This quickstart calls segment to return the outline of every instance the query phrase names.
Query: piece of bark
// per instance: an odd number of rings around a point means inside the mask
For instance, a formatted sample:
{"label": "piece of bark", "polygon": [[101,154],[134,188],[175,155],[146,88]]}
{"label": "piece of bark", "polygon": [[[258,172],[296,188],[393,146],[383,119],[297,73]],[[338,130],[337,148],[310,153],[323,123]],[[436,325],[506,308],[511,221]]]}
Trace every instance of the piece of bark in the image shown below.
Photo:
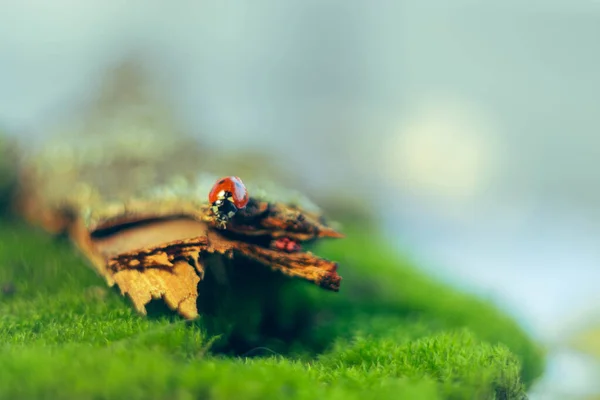
{"label": "piece of bark", "polygon": [[[64,201],[59,208],[45,202],[43,193],[22,191],[21,197],[30,200],[25,214],[30,221],[39,223],[52,232],[66,231],[80,250],[110,286],[116,284],[124,295],[130,297],[137,312],[145,314],[145,306],[152,300],[163,299],[168,306],[185,318],[194,318],[198,315],[196,305],[198,283],[202,279],[205,267],[202,263],[203,254],[215,253],[227,258],[242,257],[262,264],[289,277],[302,278],[328,290],[338,291],[341,279],[337,272],[337,263],[320,258],[309,252],[297,251],[291,252],[274,247],[273,243],[283,237],[298,243],[325,237],[338,238],[340,234],[328,226],[315,213],[303,213],[301,208],[251,199],[248,209],[238,214],[228,225],[226,231],[216,228],[208,204],[200,204],[198,200],[183,197],[178,201],[132,200],[119,207],[113,202],[104,207],[101,201],[79,207],[80,203]],[[37,187],[28,180],[22,187]]]}
{"label": "piece of bark", "polygon": [[[203,158],[209,154],[193,139],[180,134],[162,118],[161,110],[149,110],[136,104],[119,104],[119,96],[109,91],[101,97],[97,109],[90,113],[71,134],[57,134],[45,143],[34,143],[26,157],[20,176],[17,208],[27,220],[55,234],[66,233],[110,286],[117,284],[123,294],[131,298],[135,308],[143,314],[150,300],[162,298],[168,306],[186,318],[197,316],[196,303],[198,283],[210,265],[204,262],[207,254],[216,254],[228,258],[240,258],[264,264],[268,268],[291,277],[304,279],[329,290],[338,291],[341,279],[337,273],[337,264],[301,250],[301,243],[324,238],[340,238],[340,234],[325,222],[319,210],[302,196],[276,187],[254,186],[244,175],[244,171],[225,171],[241,176],[249,190],[250,200],[246,208],[237,213],[225,230],[216,229],[207,196],[217,176],[201,173],[204,169]],[[110,89],[130,88],[128,77]],[[124,98],[140,103],[137,89]],[[281,239],[287,244],[281,248]]]}
{"label": "piece of bark", "polygon": [[141,313],[146,314],[145,306],[153,299],[163,299],[169,308],[175,310],[185,318],[192,319],[198,316],[196,301],[198,295],[197,286],[201,279],[194,268],[186,262],[181,260],[175,262],[171,268],[155,267],[136,269],[124,269],[114,273],[113,278],[123,294],[130,297],[136,310]]}

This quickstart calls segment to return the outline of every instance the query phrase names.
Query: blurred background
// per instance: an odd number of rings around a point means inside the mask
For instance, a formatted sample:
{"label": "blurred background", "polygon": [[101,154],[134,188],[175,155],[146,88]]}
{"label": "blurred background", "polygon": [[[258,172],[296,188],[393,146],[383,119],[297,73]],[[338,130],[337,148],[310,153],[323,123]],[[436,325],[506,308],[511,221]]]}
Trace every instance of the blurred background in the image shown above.
{"label": "blurred background", "polygon": [[108,70],[134,54],[171,110],[178,124],[218,153],[265,152],[315,198],[339,199],[339,204],[358,203],[374,214],[394,245],[434,275],[492,300],[511,313],[551,351],[546,376],[533,390],[532,398],[576,398],[600,395],[599,333],[600,319],[600,191],[598,165],[600,157],[600,47],[600,0],[497,1],[444,0],[362,1],[327,0],[230,2],[58,1],[53,2],[4,0],[0,11],[0,130],[34,144],[53,126],[75,116],[98,92]]}

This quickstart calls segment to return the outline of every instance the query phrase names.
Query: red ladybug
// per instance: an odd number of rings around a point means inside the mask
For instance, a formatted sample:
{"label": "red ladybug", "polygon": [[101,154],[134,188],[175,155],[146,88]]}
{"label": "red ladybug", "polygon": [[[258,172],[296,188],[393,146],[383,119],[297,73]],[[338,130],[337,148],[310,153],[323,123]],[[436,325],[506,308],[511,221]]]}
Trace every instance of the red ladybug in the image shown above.
{"label": "red ladybug", "polygon": [[247,189],[240,178],[235,176],[230,176],[219,179],[212,188],[209,194],[208,199],[211,204],[212,211],[218,224],[224,228],[227,222],[236,214],[238,210],[245,208],[249,200]]}

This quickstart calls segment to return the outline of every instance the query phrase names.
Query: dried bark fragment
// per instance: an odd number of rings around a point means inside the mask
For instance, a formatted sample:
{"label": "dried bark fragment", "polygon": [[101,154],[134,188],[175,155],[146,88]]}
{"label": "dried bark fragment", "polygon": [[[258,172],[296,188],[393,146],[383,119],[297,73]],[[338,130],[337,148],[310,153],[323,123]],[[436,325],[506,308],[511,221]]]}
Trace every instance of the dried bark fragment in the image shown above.
{"label": "dried bark fragment", "polygon": [[[248,206],[244,212],[240,214],[235,224],[228,229],[231,231],[256,236],[265,235],[269,235],[274,238],[287,237],[299,241],[304,241],[319,238],[331,237],[332,238],[341,238],[343,236],[327,225],[321,216],[313,213],[307,212],[296,206],[291,206],[284,204],[273,204],[266,202],[253,201]],[[209,215],[206,219],[210,219]]]}
{"label": "dried bark fragment", "polygon": [[[225,231],[215,228],[207,203],[193,208],[193,202],[184,197],[177,203],[154,201],[131,201],[122,207],[95,205],[98,209],[93,218],[72,204],[67,207],[54,208],[43,202],[45,197],[33,192],[29,198],[32,202],[27,215],[31,221],[37,221],[54,233],[63,225],[76,245],[110,286],[117,284],[122,294],[130,297],[137,312],[145,314],[145,307],[152,299],[163,299],[168,306],[186,318],[194,318],[198,315],[196,307],[197,286],[204,274],[203,254],[216,253],[228,258],[241,257],[261,263],[275,271],[291,277],[304,279],[326,289],[338,291],[341,279],[337,273],[337,264],[295,247],[290,247],[289,242],[297,243],[325,237],[340,237],[341,235],[323,223],[317,216],[302,212],[299,208],[252,199],[247,211],[237,214]],[[282,239],[287,245],[283,248],[273,247],[274,242]]]}
{"label": "dried bark fragment", "polygon": [[128,295],[132,301],[136,310],[145,315],[146,311],[145,306],[153,299],[163,299],[167,305],[185,318],[191,319],[198,316],[196,301],[198,295],[197,286],[201,279],[192,266],[184,261],[176,261],[171,268],[157,267],[141,267],[137,269],[124,269],[116,272],[113,276],[123,295]]}
{"label": "dried bark fragment", "polygon": [[[146,314],[145,307],[152,299],[163,299],[168,306],[187,319],[196,317],[197,286],[204,273],[203,254],[214,253],[230,258],[241,257],[263,264],[273,270],[291,277],[304,279],[326,289],[338,291],[341,279],[337,273],[337,264],[301,250],[300,243],[327,237],[340,238],[340,234],[327,225],[320,215],[314,212],[305,212],[299,206],[277,203],[251,198],[247,208],[237,214],[224,231],[216,228],[208,203],[197,194],[202,192],[192,181],[187,183],[189,189],[173,199],[163,195],[135,194],[130,198],[103,196],[97,190],[93,201],[88,197],[77,197],[66,191],[63,198],[54,193],[48,194],[45,190],[66,186],[64,175],[47,176],[23,175],[21,199],[22,212],[30,221],[39,223],[51,232],[67,231],[74,242],[90,261],[92,265],[110,286],[117,284],[123,295],[130,297],[138,313]],[[158,193],[168,191],[168,185],[155,187]],[[111,167],[104,173],[115,173]],[[44,183],[57,181],[56,185]],[[85,183],[93,188],[93,182]]]}
{"label": "dried bark fragment", "polygon": [[315,283],[321,287],[338,292],[341,278],[337,273],[337,263],[322,259],[309,252],[305,252],[289,253],[276,250],[268,249],[240,242],[234,249],[244,256],[254,260],[262,264],[269,266],[274,270],[279,271],[291,277],[299,277]]}
{"label": "dried bark fragment", "polygon": [[[130,297],[136,309],[144,315],[146,305],[153,299],[163,299],[169,307],[188,319],[197,316],[196,302],[198,285],[209,265],[204,263],[205,255],[213,253],[229,258],[243,258],[264,264],[268,268],[291,277],[304,279],[329,290],[338,291],[341,279],[337,273],[337,264],[301,250],[300,243],[328,237],[339,238],[340,234],[326,223],[317,209],[295,194],[286,200],[286,191],[279,189],[262,190],[249,185],[250,200],[246,208],[237,214],[223,231],[216,227],[206,198],[216,177],[203,174],[202,155],[206,154],[196,141],[174,133],[176,129],[166,129],[162,120],[148,121],[147,117],[159,113],[142,113],[141,119],[136,117],[136,110],[125,112],[127,106],[101,101],[102,108],[111,105],[114,115],[93,115],[82,123],[88,132],[67,136],[62,135],[33,152],[21,172],[18,208],[26,219],[54,233],[66,232],[109,286],[117,284],[123,295]],[[144,136],[128,133],[144,131]]]}

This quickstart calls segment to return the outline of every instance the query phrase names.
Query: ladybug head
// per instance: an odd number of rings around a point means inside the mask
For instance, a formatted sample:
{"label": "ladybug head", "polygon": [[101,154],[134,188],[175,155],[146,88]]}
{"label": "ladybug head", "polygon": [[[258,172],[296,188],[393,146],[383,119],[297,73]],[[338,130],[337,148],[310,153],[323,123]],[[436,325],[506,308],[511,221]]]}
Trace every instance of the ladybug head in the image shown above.
{"label": "ladybug head", "polygon": [[237,213],[238,209],[235,205],[233,198],[231,193],[227,191],[220,191],[217,198],[212,204],[211,209],[215,216],[215,218],[219,224],[224,226],[226,222],[227,222]]}

